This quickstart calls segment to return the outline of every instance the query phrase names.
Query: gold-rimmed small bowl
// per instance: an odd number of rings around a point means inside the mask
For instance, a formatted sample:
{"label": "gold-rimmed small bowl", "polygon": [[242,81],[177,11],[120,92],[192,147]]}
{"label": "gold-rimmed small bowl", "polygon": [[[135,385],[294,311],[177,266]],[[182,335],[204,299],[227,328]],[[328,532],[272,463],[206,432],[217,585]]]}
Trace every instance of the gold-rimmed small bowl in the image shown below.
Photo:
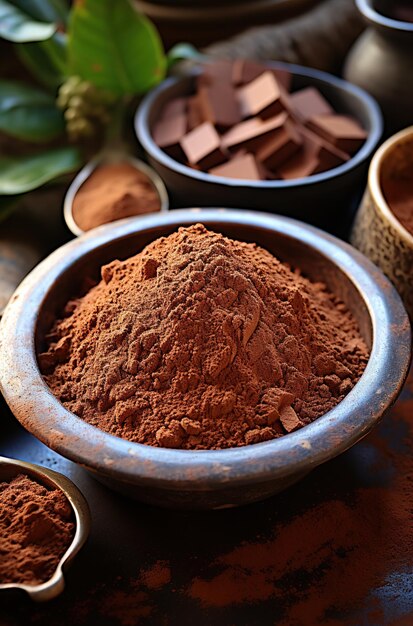
{"label": "gold-rimmed small bowl", "polygon": [[370,166],[368,180],[368,185],[354,223],[351,236],[351,242],[383,271],[396,287],[403,300],[412,321],[413,319],[413,235],[405,228],[392,211],[384,196],[382,183],[385,177],[396,174],[408,165],[413,167],[413,125],[388,139],[375,154]]}
{"label": "gold-rimmed small bowl", "polygon": [[73,482],[63,475],[50,469],[26,462],[18,460],[0,457],[0,482],[9,481],[20,474],[24,474],[46,486],[63,492],[72,509],[75,522],[75,532],[71,544],[61,558],[52,576],[46,581],[40,584],[34,585],[15,583],[0,584],[0,592],[24,591],[33,601],[42,602],[51,600],[61,594],[65,586],[64,572],[73,560],[85,543],[89,534],[91,525],[91,517],[88,504],[83,495]]}

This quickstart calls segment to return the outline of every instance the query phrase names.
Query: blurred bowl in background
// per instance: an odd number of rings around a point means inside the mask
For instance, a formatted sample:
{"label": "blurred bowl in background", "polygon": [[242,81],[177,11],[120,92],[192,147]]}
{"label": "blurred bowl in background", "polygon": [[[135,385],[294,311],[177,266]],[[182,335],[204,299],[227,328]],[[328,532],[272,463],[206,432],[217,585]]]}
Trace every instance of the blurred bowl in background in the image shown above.
{"label": "blurred bowl in background", "polygon": [[382,183],[384,177],[396,173],[407,166],[413,172],[413,126],[393,136],[382,145],[373,158],[370,168],[367,188],[352,229],[351,238],[351,243],[378,265],[393,283],[401,296],[413,321],[413,234],[402,225],[390,208],[383,194]]}

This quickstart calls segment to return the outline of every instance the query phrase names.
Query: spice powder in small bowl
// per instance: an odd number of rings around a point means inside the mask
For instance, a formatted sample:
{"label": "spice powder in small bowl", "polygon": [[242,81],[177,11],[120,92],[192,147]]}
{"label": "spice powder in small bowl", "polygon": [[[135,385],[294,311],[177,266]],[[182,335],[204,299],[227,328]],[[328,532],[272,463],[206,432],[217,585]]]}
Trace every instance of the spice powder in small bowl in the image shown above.
{"label": "spice powder in small bowl", "polygon": [[185,228],[153,242],[137,255],[124,261],[115,260],[101,269],[102,280],[84,296],[68,303],[62,319],[57,320],[47,337],[48,349],[38,357],[41,370],[52,391],[68,409],[89,423],[112,434],[132,441],[161,447],[191,449],[220,449],[257,443],[280,437],[308,424],[337,405],[358,381],[368,360],[368,350],[352,315],[324,284],[312,282],[259,246],[229,239],[198,224]]}
{"label": "spice powder in small bowl", "polygon": [[131,163],[125,162],[111,162],[98,164],[87,179],[80,186],[73,198],[72,213],[73,220],[82,231],[88,231],[95,227],[121,219],[161,211],[161,201],[158,190],[149,176]]}
{"label": "spice powder in small bowl", "polygon": [[11,584],[40,585],[51,578],[64,554],[71,544],[75,533],[74,515],[70,504],[63,492],[57,488],[53,489],[47,487],[25,474],[20,474],[9,481],[0,483],[0,584]]}

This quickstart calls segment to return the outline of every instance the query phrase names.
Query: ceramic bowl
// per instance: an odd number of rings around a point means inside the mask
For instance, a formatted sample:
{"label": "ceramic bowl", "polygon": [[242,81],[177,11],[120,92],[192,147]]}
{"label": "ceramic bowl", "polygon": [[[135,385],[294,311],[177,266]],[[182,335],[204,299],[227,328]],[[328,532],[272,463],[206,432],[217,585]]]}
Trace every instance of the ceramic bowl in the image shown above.
{"label": "ceramic bowl", "polygon": [[412,320],[413,320],[413,235],[403,226],[392,212],[383,195],[381,182],[385,176],[404,167],[408,161],[413,168],[413,126],[395,135],[382,145],[373,158],[370,168],[367,188],[353,226],[351,237],[352,243],[382,269],[396,287],[403,300]]}
{"label": "ceramic bowl", "polygon": [[[91,471],[102,482],[120,492],[162,506],[194,508],[220,508],[244,504],[268,497],[291,485],[317,466],[341,453],[365,436],[381,418],[399,394],[407,374],[410,356],[410,328],[406,312],[394,287],[372,263],[352,247],[319,230],[287,218],[247,211],[208,209],[174,211],[101,227],[65,245],[40,264],[21,284],[8,306],[0,326],[0,387],[14,415],[29,431],[54,450]],[[257,243],[291,264],[304,269],[309,278],[325,282],[353,311],[365,340],[371,348],[371,357],[360,380],[340,404],[319,419],[297,431],[272,441],[232,449],[209,451],[194,451],[159,448],[130,442],[104,432],[78,418],[62,406],[42,380],[35,353],[44,349],[45,335],[67,300],[77,293],[85,276],[98,278],[101,265],[117,258],[127,258],[158,237],[168,235],[180,226],[201,222],[211,229],[240,240]]]}
{"label": "ceramic bowl", "polygon": [[[69,187],[65,196],[63,211],[66,224],[70,231],[77,237],[85,233],[76,222],[73,215],[73,205],[74,199],[81,187],[91,175],[93,171],[103,164],[128,163],[147,176],[158,195],[160,204],[160,211],[167,211],[169,208],[169,201],[167,192],[164,184],[162,180],[154,170],[142,161],[122,151],[112,150],[106,149],[89,161],[80,171],[73,180]],[[134,219],[141,216],[137,215],[127,219]]]}
{"label": "ceramic bowl", "polygon": [[0,481],[10,481],[20,474],[24,474],[48,487],[61,490],[66,497],[73,511],[75,526],[75,532],[72,542],[61,559],[55,571],[49,580],[37,585],[31,585],[20,583],[0,584],[0,597],[6,596],[11,598],[12,594],[25,592],[34,602],[43,602],[51,600],[61,594],[65,586],[64,573],[85,543],[90,532],[91,518],[89,507],[85,498],[73,482],[63,475],[48,468],[18,460],[0,457]]}
{"label": "ceramic bowl", "polygon": [[362,190],[368,162],[382,134],[382,120],[380,111],[374,100],[361,89],[323,72],[284,63],[268,63],[268,66],[290,71],[293,75],[293,91],[312,85],[318,88],[338,112],[347,113],[355,117],[368,133],[367,140],[359,151],[346,163],[334,169],[307,178],[285,181],[243,181],[214,176],[191,168],[173,159],[156,145],[152,137],[152,129],[164,104],[172,98],[189,94],[194,91],[195,73],[181,78],[171,78],[165,81],[144,99],[135,116],[135,131],[151,163],[165,182],[174,206],[224,206],[262,210],[299,218],[309,223],[326,225],[326,220],[339,221],[355,193]]}

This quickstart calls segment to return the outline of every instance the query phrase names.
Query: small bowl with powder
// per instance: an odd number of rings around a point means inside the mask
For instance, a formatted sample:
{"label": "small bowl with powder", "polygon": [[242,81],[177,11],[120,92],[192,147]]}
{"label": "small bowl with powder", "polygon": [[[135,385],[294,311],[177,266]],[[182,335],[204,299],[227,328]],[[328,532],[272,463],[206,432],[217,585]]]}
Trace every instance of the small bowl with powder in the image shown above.
{"label": "small bowl with powder", "polygon": [[76,486],[63,475],[47,468],[21,461],[0,457],[0,593],[13,593],[20,591],[26,592],[33,601],[43,602],[53,599],[63,591],[65,584],[63,573],[85,543],[90,529],[90,512],[87,502]]}
{"label": "small bowl with powder", "polygon": [[352,234],[352,243],[382,269],[396,287],[402,298],[413,321],[413,127],[409,127],[390,138],[379,149],[372,160],[369,172],[368,186],[354,223]]}
{"label": "small bowl with powder", "polygon": [[196,209],[159,213],[101,228],[58,249],[26,278],[8,306],[0,326],[0,386],[16,418],[46,444],[91,471],[101,481],[122,493],[164,506],[195,508],[216,508],[239,505],[268,497],[288,487],[314,468],[355,444],[374,427],[400,392],[408,370],[411,346],[410,326],[406,312],[394,287],[370,261],[348,245],[319,230],[291,219],[245,211],[217,209]]}
{"label": "small bowl with powder", "polygon": [[74,235],[78,236],[96,227],[122,219],[141,216],[149,213],[169,210],[168,196],[165,185],[160,177],[152,168],[142,161],[122,152],[114,150],[105,150],[89,162],[78,174],[70,185],[64,200],[64,216],[67,226]]}

